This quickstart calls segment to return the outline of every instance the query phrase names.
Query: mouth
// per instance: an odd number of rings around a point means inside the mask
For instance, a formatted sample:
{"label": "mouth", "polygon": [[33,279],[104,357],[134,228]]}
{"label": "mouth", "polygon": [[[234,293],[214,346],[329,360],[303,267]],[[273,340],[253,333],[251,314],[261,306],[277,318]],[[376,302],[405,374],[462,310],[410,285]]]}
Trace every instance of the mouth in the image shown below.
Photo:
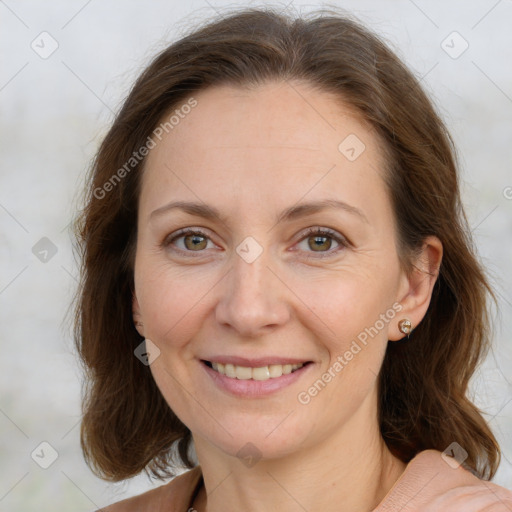
{"label": "mouth", "polygon": [[203,360],[202,363],[218,373],[230,379],[264,381],[281,378],[284,375],[289,375],[312,363],[310,361],[297,364],[272,364],[264,366],[255,367],[243,366],[228,363],[226,364]]}

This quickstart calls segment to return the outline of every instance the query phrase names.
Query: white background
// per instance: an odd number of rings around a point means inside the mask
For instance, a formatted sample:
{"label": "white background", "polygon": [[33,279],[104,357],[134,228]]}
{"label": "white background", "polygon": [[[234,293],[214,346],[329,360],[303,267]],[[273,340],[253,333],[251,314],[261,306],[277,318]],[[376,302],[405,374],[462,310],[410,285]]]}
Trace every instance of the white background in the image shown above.
{"label": "white background", "polygon": [[[0,232],[0,390],[0,511],[89,511],[163,483],[143,476],[118,484],[109,484],[94,477],[83,461],[79,441],[81,375],[73,351],[70,317],[65,315],[77,283],[77,266],[72,254],[69,224],[74,214],[87,166],[135,77],[157,51],[204,19],[212,17],[225,6],[243,5],[203,0],[184,2],[161,0],[149,2],[112,0],[34,1],[0,0],[0,141],[1,145]],[[385,38],[423,82],[441,112],[459,148],[464,200],[478,249],[500,298],[501,316],[495,316],[495,348],[472,383],[476,401],[484,410],[503,448],[503,461],[495,481],[512,489],[512,275],[512,188],[512,113],[512,0],[447,1],[405,0],[340,1],[332,4],[348,9]],[[47,469],[40,468],[29,455],[44,440],[58,452],[58,459]],[[59,43],[56,51],[44,60],[30,46],[45,30]],[[448,55],[440,45],[455,30],[470,46],[457,59]],[[31,249],[43,237],[49,238],[58,252],[44,264]],[[308,4],[295,0],[289,8],[302,13],[326,4]],[[454,37],[455,51],[465,42]]]}

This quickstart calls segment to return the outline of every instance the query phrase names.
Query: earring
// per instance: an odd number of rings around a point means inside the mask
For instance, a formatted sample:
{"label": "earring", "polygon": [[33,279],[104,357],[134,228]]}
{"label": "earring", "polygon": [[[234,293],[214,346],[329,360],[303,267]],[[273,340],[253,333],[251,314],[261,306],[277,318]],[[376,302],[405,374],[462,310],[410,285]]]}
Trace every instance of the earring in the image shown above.
{"label": "earring", "polygon": [[408,319],[402,319],[398,324],[399,329],[402,333],[407,335],[407,338],[409,338],[410,334],[412,331],[412,324],[410,320]]}

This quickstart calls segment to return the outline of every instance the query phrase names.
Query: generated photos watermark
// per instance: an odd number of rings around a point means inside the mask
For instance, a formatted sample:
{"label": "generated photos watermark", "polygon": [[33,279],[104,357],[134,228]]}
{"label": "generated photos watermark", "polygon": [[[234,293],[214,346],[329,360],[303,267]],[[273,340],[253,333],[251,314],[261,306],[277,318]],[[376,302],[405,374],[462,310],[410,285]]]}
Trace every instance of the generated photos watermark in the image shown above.
{"label": "generated photos watermark", "polygon": [[307,405],[341,372],[368,343],[369,337],[373,339],[403,308],[401,304],[396,302],[384,313],[380,314],[379,319],[371,326],[366,328],[357,335],[356,339],[352,340],[350,346],[342,355],[338,355],[335,362],[306,390],[299,392],[297,396],[298,402],[303,405]]}
{"label": "generated photos watermark", "polygon": [[106,197],[107,193],[111,192],[123,178],[124,178],[148,155],[150,150],[157,146],[155,138],[161,141],[164,133],[168,134],[171,131],[179,124],[181,120],[185,118],[198,103],[196,99],[191,96],[187,102],[174,110],[167,120],[159,125],[153,130],[152,135],[148,136],[146,141],[138,150],[133,152],[131,157],[100,187],[94,189],[93,194],[96,199],[100,200]]}

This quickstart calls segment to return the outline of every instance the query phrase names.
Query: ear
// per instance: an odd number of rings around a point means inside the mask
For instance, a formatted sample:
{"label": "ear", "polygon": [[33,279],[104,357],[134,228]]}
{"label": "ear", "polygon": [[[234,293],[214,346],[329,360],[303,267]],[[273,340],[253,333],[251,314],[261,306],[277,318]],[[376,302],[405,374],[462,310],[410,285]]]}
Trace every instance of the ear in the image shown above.
{"label": "ear", "polygon": [[407,319],[411,321],[413,330],[417,327],[424,317],[428,309],[431,299],[434,286],[439,274],[443,253],[443,247],[441,242],[436,236],[429,236],[424,241],[420,253],[416,256],[411,273],[408,275],[404,272],[401,278],[401,282],[397,299],[402,307],[402,311],[398,312],[393,323],[388,332],[388,339],[392,341],[396,341],[404,338],[405,334],[400,331],[398,325],[401,319]]}
{"label": "ear", "polygon": [[140,311],[140,307],[135,292],[133,292],[132,300],[132,304],[133,320],[136,328],[139,333],[142,337],[145,337],[144,332],[144,327],[142,319],[142,315]]}

